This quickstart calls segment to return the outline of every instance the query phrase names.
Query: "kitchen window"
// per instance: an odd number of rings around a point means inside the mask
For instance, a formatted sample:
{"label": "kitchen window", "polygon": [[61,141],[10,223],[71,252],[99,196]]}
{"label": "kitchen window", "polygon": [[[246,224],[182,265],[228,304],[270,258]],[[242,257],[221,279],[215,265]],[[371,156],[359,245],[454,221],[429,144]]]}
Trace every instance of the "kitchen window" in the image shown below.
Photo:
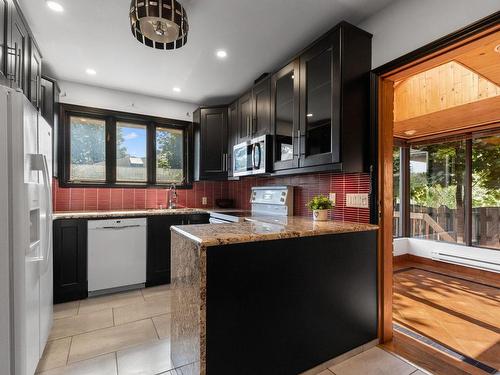
{"label": "kitchen window", "polygon": [[122,182],[147,182],[147,127],[144,125],[139,125],[121,122],[116,123],[116,180]]}
{"label": "kitchen window", "polygon": [[106,160],[105,137],[105,121],[93,118],[78,116],[70,116],[70,181],[89,181],[102,182],[106,180]]}
{"label": "kitchen window", "polygon": [[188,122],[63,104],[61,109],[62,129],[58,142],[59,152],[60,186],[99,187],[109,187],[152,186],[176,184],[178,188],[189,187],[190,173],[188,169],[190,157],[187,151],[192,149],[188,144],[192,130],[192,124]]}
{"label": "kitchen window", "polygon": [[156,181],[163,183],[181,183],[184,177],[183,174],[184,167],[183,154],[183,134],[182,130],[171,129],[160,127],[156,127]]}

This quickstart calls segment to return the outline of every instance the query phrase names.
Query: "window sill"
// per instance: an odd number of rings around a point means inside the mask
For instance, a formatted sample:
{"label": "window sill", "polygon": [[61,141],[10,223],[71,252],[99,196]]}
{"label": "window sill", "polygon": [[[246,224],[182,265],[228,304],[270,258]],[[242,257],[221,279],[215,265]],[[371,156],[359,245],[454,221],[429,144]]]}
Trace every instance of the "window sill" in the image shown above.
{"label": "window sill", "polygon": [[[138,189],[152,189],[156,188],[161,189],[169,189],[173,184],[163,184],[131,183],[110,183],[88,182],[67,182],[59,181],[59,187],[64,188],[118,188],[125,189],[123,188]],[[183,184],[181,185],[175,184],[175,188],[180,190],[185,189],[192,189],[194,184]]]}

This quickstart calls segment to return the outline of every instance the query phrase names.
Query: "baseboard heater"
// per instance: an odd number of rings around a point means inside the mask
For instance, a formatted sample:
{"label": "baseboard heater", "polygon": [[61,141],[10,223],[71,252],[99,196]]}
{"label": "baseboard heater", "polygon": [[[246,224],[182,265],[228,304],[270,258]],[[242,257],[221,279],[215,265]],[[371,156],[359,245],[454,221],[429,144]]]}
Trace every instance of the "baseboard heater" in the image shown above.
{"label": "baseboard heater", "polygon": [[432,251],[431,254],[433,260],[441,261],[445,262],[484,270],[493,272],[500,273],[500,259],[496,259],[493,255],[491,260],[487,260],[472,256],[457,255],[450,252],[436,251]]}

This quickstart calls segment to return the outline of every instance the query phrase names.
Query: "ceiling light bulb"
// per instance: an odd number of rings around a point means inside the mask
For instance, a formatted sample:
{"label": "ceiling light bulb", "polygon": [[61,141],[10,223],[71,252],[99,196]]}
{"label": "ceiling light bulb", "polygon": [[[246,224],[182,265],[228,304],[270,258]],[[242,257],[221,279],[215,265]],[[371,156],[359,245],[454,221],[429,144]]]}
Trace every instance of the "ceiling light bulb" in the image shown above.
{"label": "ceiling light bulb", "polygon": [[96,70],[89,68],[87,70],[86,68],[86,73],[89,75],[95,75],[97,74]]}
{"label": "ceiling light bulb", "polygon": [[46,3],[49,8],[54,11],[60,13],[64,11],[64,9],[62,5],[55,1],[47,1]]}
{"label": "ceiling light bulb", "polygon": [[311,113],[309,113],[305,116],[309,117],[313,117],[313,114]]}
{"label": "ceiling light bulb", "polygon": [[181,90],[179,87],[173,87],[173,91],[178,93],[182,91]]}
{"label": "ceiling light bulb", "polygon": [[495,46],[494,51],[498,53],[500,53],[500,44],[499,44]]}
{"label": "ceiling light bulb", "polygon": [[224,50],[218,50],[216,53],[216,55],[217,57],[222,59],[227,57],[227,52]]}

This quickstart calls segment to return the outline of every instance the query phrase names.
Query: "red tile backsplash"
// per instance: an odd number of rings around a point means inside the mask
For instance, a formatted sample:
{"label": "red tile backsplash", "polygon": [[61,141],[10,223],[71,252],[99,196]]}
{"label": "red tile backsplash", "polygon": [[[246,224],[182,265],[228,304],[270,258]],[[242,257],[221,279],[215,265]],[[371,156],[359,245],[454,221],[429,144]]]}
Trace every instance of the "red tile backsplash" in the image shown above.
{"label": "red tile backsplash", "polygon": [[[251,186],[276,185],[295,185],[294,215],[305,216],[312,214],[305,205],[314,195],[322,194],[328,196],[329,192],[336,193],[336,207],[330,214],[333,219],[369,223],[369,209],[349,208],[345,206],[345,193],[370,193],[370,174],[359,174],[317,173],[304,175],[280,177],[246,177],[236,181],[210,181],[196,182],[192,189],[178,190],[178,205],[195,208],[214,208],[216,198],[229,198],[234,200],[236,208],[250,209],[249,197]],[[157,208],[161,206],[166,207],[168,196],[167,189],[118,188],[114,189],[102,188],[62,188],[58,186],[58,181],[54,178],[53,192],[54,211],[67,211]],[[202,197],[207,197],[207,205],[202,205]]]}

